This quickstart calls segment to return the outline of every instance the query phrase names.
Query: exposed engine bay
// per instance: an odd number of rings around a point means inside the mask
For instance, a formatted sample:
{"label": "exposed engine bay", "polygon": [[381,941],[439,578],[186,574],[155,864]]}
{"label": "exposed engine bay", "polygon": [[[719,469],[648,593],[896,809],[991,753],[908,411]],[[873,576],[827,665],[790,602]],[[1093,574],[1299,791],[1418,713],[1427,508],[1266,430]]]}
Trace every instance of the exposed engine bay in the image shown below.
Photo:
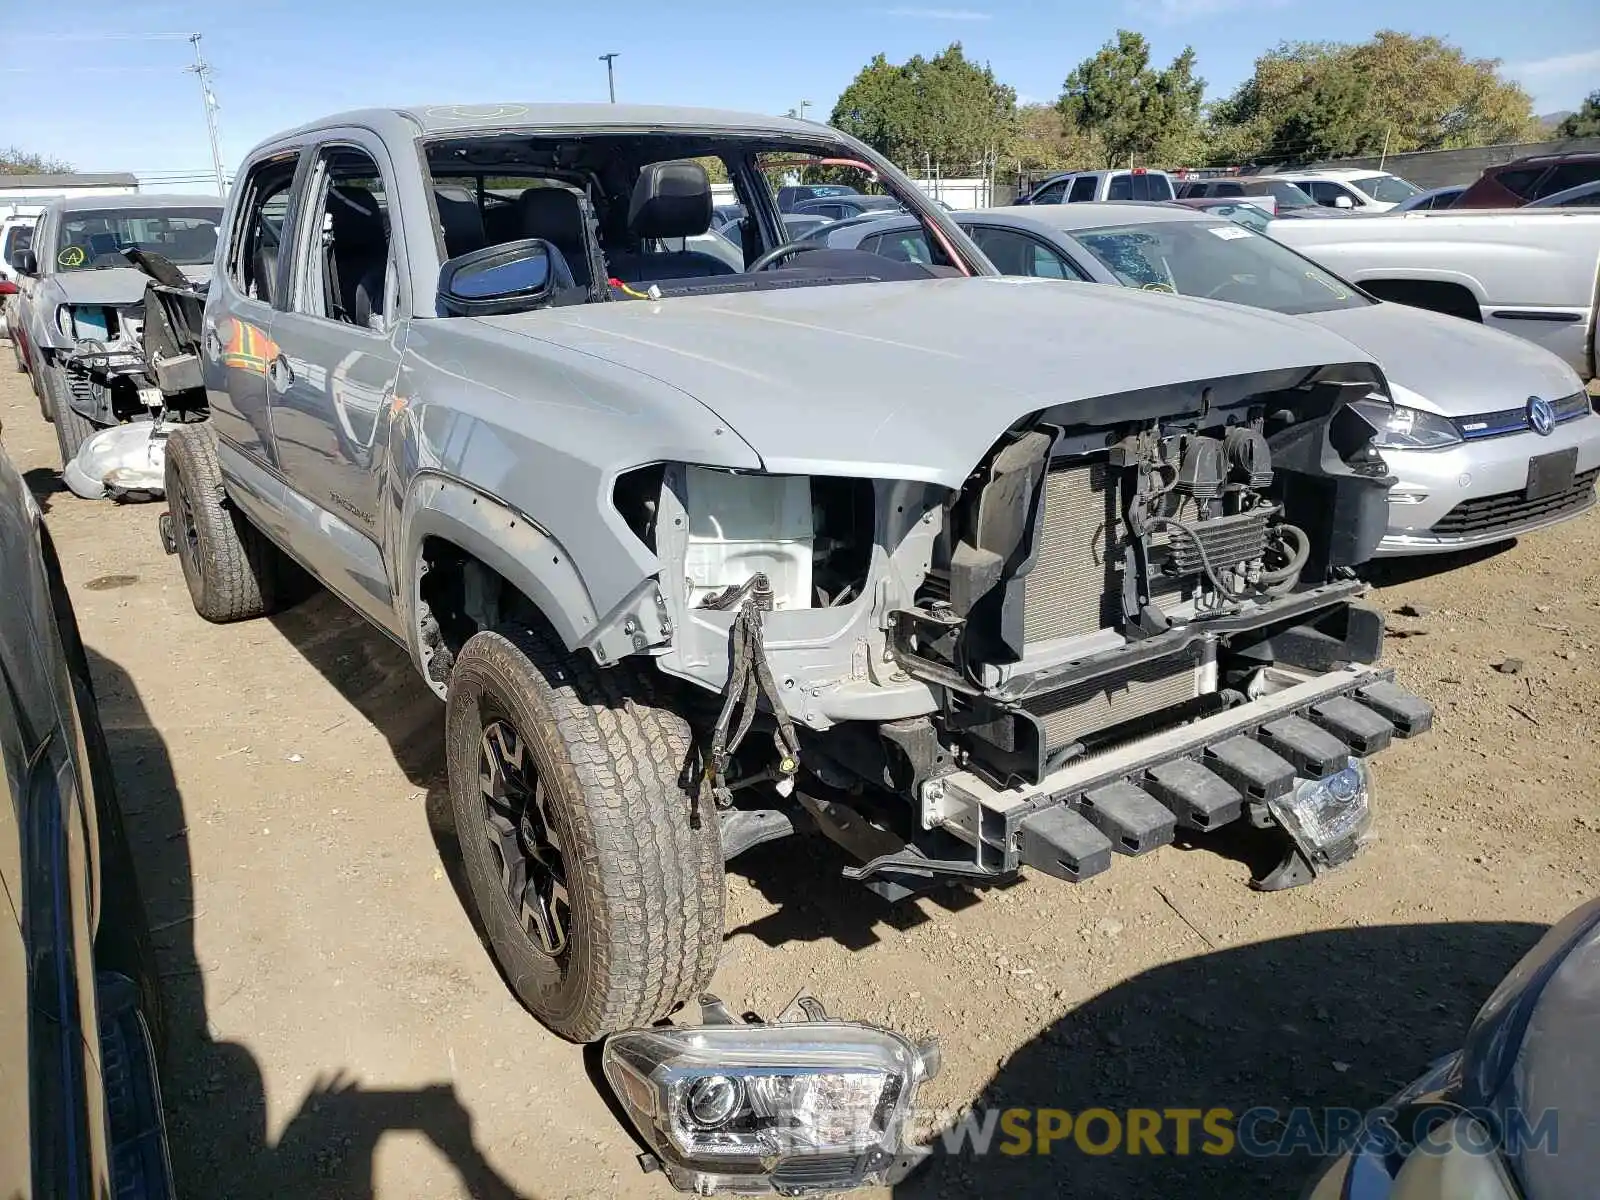
{"label": "exposed engine bay", "polygon": [[204,420],[208,411],[199,358],[199,333],[206,292],[160,255],[134,249],[123,255],[150,278],[141,302],[120,306],[70,306],[62,309],[62,331],[76,339],[75,349],[61,357],[67,383],[79,403],[102,428],[87,437],[63,473],[68,486],[82,498],[153,499],[163,494],[164,442],[167,422]]}
{"label": "exposed engine bay", "polygon": [[[687,535],[656,548],[684,566],[679,654],[711,614],[738,610],[726,628],[734,665],[712,742],[712,777],[727,804],[744,781],[802,774],[797,786],[813,820],[869,861],[860,874],[895,896],[911,876],[988,877],[1027,863],[1073,880],[1104,868],[1113,852],[1139,853],[1170,840],[1179,824],[1208,831],[1248,813],[1262,827],[1296,821],[1283,798],[1357,765],[1389,740],[1426,731],[1432,711],[1374,667],[1382,646],[1382,615],[1356,602],[1364,587],[1351,569],[1369,558],[1384,530],[1390,474],[1371,444],[1373,426],[1347,401],[1371,396],[1370,383],[1331,374],[1272,389],[1240,378],[1178,394],[1110,397],[1044,411],[1005,433],[964,483],[917,516],[916,491],[876,484],[878,553],[922,563],[910,598],[896,602],[883,558],[841,553],[865,536],[865,495],[837,480],[725,475],[696,468],[666,468],[661,498]],[[888,694],[903,680],[932,692],[936,711],[885,722],[821,722],[779,693],[820,696],[795,669],[835,612],[835,643],[861,636],[846,616],[879,610],[889,668],[858,658],[851,676]],[[796,707],[798,734],[784,714],[773,736],[780,766],[752,767],[765,737],[737,752],[759,691],[773,713]],[[1295,883],[1355,852],[1348,837],[1327,857],[1309,839],[1295,845],[1280,876]],[[886,803],[865,842],[832,819],[895,794],[910,800],[909,813]],[[765,610],[760,633],[752,633],[751,608]],[[747,714],[727,730],[739,699]]]}
{"label": "exposed engine bay", "polygon": [[[1036,780],[1070,759],[1138,732],[1127,726],[1170,710],[1173,717],[1194,716],[1240,699],[1260,656],[1238,658],[1239,630],[1266,621],[1289,596],[1343,582],[1381,532],[1388,478],[1360,417],[1341,405],[1320,414],[1249,404],[1189,420],[1150,420],[1101,432],[1044,423],[1013,432],[992,452],[954,503],[915,608],[899,614],[897,655],[908,670],[949,688],[948,728],[960,732],[974,759],[1001,779]],[[1212,621],[1228,621],[1235,637],[1204,635]],[[1063,661],[1091,669],[1060,670]]]}

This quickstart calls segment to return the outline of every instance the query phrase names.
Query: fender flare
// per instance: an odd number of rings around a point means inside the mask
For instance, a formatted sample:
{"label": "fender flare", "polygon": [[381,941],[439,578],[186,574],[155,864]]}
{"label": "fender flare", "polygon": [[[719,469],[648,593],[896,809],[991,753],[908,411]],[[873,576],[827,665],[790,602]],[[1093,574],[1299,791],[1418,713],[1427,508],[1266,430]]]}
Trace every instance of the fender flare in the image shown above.
{"label": "fender flare", "polygon": [[565,548],[555,538],[522,513],[494,497],[454,478],[424,471],[413,480],[403,504],[396,576],[401,585],[397,590],[408,649],[419,666],[426,661],[419,638],[420,574],[417,568],[425,539],[436,537],[452,543],[493,570],[530,600],[548,621],[567,649],[573,650],[594,632],[600,622],[587,588]]}
{"label": "fender flare", "polygon": [[1351,282],[1364,286],[1369,283],[1390,281],[1440,284],[1457,286],[1470,293],[1481,308],[1489,303],[1486,289],[1477,277],[1469,273],[1453,269],[1429,267],[1402,267],[1385,264],[1372,266],[1355,271],[1338,269],[1338,273]]}

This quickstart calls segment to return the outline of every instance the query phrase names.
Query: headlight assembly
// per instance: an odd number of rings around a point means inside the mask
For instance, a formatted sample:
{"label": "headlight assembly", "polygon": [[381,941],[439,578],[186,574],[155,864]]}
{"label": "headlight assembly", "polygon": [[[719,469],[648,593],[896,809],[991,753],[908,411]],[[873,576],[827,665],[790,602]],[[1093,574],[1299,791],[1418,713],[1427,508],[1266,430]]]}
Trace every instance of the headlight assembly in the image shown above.
{"label": "headlight assembly", "polygon": [[1378,430],[1371,443],[1379,449],[1432,449],[1458,444],[1463,440],[1455,425],[1446,418],[1417,409],[1362,400],[1351,403]]}
{"label": "headlight assembly", "polygon": [[863,1024],[825,1021],[798,1021],[769,1024],[728,1024],[629,1031],[609,1038],[602,1053],[603,1071],[629,1117],[676,1188],[704,1195],[719,1193],[796,1195],[894,1183],[921,1157],[920,1152],[907,1152],[901,1140],[918,1086],[937,1069],[936,1049],[918,1047],[896,1033]]}
{"label": "headlight assembly", "polygon": [[1337,866],[1353,857],[1361,842],[1370,833],[1372,777],[1363,759],[1351,757],[1344,768],[1320,779],[1300,781],[1289,794],[1269,802],[1272,813],[1309,860],[1318,868]]}

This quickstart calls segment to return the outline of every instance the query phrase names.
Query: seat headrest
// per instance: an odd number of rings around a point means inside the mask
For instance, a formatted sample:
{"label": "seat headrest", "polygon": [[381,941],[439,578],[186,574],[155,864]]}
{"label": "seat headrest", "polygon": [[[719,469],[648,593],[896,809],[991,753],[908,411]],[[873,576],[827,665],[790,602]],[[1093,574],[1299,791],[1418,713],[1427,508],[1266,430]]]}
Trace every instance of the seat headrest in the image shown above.
{"label": "seat headrest", "polygon": [[632,193],[628,221],[629,231],[639,238],[666,238],[694,236],[708,231],[711,219],[712,197],[709,177],[701,164],[690,159],[648,164],[642,169]]}
{"label": "seat headrest", "polygon": [[329,190],[328,210],[331,214],[334,241],[337,248],[346,251],[381,250],[386,245],[386,234],[382,212],[374,195],[365,189],[335,186]]}
{"label": "seat headrest", "polygon": [[522,192],[518,200],[523,236],[543,238],[563,248],[585,244],[584,218],[576,195],[564,187],[531,187]]}
{"label": "seat headrest", "polygon": [[486,240],[483,219],[475,201],[451,196],[436,190],[435,198],[444,240],[447,257],[453,258],[483,247]]}

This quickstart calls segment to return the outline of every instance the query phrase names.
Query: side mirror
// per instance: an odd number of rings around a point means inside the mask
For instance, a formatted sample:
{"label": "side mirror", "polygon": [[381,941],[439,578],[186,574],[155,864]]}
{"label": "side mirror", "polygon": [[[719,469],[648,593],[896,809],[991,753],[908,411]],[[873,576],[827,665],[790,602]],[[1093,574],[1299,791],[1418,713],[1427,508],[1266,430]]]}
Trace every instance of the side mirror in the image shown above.
{"label": "side mirror", "polygon": [[559,249],[544,239],[533,238],[495,245],[452,258],[441,266],[437,303],[443,315],[484,316],[524,311],[546,305],[557,291],[575,286],[571,270]]}
{"label": "side mirror", "polygon": [[37,275],[38,271],[36,256],[31,249],[21,249],[14,252],[11,259],[11,264],[14,269],[21,274],[32,276]]}
{"label": "side mirror", "polygon": [[1344,195],[1339,195],[1334,198],[1332,206],[1339,209],[1351,209],[1355,207],[1354,202],[1351,197]]}

